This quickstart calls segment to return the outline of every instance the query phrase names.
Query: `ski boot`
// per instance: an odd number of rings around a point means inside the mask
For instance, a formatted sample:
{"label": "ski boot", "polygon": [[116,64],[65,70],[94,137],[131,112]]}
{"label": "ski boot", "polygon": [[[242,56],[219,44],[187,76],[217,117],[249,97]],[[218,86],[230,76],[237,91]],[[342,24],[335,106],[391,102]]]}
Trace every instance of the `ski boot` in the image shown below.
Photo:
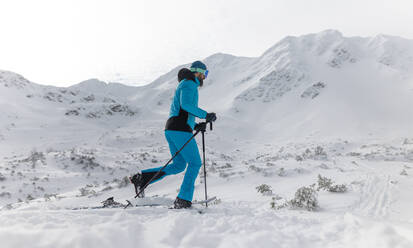
{"label": "ski boot", "polygon": [[[138,195],[138,198],[142,198],[145,196],[144,191],[141,190],[144,189],[144,188],[150,181],[153,182],[157,180],[162,178],[165,174],[166,173],[162,171],[159,173],[157,171],[151,172],[138,173],[129,178],[132,184],[134,185],[135,189],[136,195]],[[137,194],[141,191],[142,191],[139,195]]]}
{"label": "ski boot", "polygon": [[140,173],[138,173],[129,178],[130,182],[134,185],[136,196],[137,194],[138,198],[143,198],[145,196],[144,191],[140,192],[142,187],[146,184],[144,182],[143,175]]}
{"label": "ski boot", "polygon": [[175,201],[174,202],[174,209],[190,208],[192,204],[192,202],[190,201],[185,200],[178,197],[177,197]]}

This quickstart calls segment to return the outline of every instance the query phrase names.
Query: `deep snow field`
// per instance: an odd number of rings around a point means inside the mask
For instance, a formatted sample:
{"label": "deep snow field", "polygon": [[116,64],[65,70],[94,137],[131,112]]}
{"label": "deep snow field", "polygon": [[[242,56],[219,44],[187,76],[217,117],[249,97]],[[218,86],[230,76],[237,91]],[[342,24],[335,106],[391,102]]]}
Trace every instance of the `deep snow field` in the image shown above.
{"label": "deep snow field", "polygon": [[[208,207],[197,205],[191,210],[176,210],[165,207],[139,207],[123,209],[91,209],[112,195],[120,203],[130,200],[138,204],[144,201],[173,202],[184,174],[169,177],[148,187],[145,200],[134,200],[134,189],[126,178],[143,169],[162,165],[171,158],[163,131],[176,81],[177,71],[185,65],[178,67],[143,88],[90,80],[65,88],[35,84],[12,72],[0,71],[0,248],[21,247],[100,247],[289,247],[413,248],[413,71],[413,41],[384,35],[373,37],[344,37],[337,31],[328,30],[321,33],[283,39],[258,58],[237,57],[225,54],[216,54],[204,59],[211,72],[200,93],[200,106],[218,115],[213,131],[206,132],[206,154],[208,195],[218,197]],[[195,200],[205,199],[202,168],[196,183]],[[307,192],[308,207],[299,204],[297,192]],[[334,184],[321,188],[329,179]],[[196,140],[201,145],[201,135]]]}
{"label": "deep snow field", "polygon": [[[413,202],[410,197],[413,189],[413,139],[397,140],[388,143],[368,142],[361,143],[348,140],[338,140],[326,142],[256,144],[252,142],[235,141],[223,147],[213,132],[206,133],[207,155],[208,195],[218,197],[202,214],[192,210],[175,210],[162,207],[143,207],[124,209],[91,209],[71,210],[78,207],[101,206],[100,202],[111,196],[121,202],[134,196],[132,186],[122,178],[142,169],[160,165],[169,159],[169,153],[161,129],[155,126],[152,130],[143,131],[138,127],[116,128],[99,135],[86,135],[83,131],[73,135],[70,141],[56,149],[50,144],[38,147],[36,152],[27,150],[2,151],[1,175],[2,201],[0,234],[3,247],[113,247],[121,245],[140,247],[413,247]],[[270,207],[274,197],[280,203],[287,199],[292,199],[297,189],[315,183],[319,174],[347,186],[348,191],[344,193],[335,193],[324,191],[318,193],[318,208],[313,211],[286,208],[277,210]],[[183,174],[166,178],[148,188],[146,197],[159,196],[173,200],[176,196]],[[202,176],[197,181],[195,199],[204,199]],[[271,186],[271,191],[266,195],[258,192],[256,187],[263,184]],[[46,129],[41,140],[48,140],[48,134]]]}

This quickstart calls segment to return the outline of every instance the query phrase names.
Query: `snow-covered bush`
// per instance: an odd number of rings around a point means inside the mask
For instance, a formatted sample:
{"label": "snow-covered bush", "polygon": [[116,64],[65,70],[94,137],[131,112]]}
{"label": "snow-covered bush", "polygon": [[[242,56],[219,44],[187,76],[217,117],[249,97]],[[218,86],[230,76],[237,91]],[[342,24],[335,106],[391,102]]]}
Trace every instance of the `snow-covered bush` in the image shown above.
{"label": "snow-covered bush", "polygon": [[318,186],[317,190],[325,190],[331,192],[339,193],[343,193],[347,191],[347,186],[343,184],[337,185],[333,185],[333,183],[332,179],[318,175]]}
{"label": "snow-covered bush", "polygon": [[104,116],[111,116],[115,114],[119,114],[130,117],[136,115],[137,113],[138,112],[132,110],[128,105],[124,105],[116,103],[112,104],[105,104],[101,106],[95,106],[95,108],[89,108],[90,112],[86,113],[86,117],[88,118],[95,119],[101,118]]}
{"label": "snow-covered bush", "polygon": [[305,209],[309,211],[313,211],[317,209],[318,207],[318,200],[317,198],[318,194],[314,184],[307,187],[302,187],[297,190],[293,199],[289,201],[289,206],[292,208],[296,208]]}
{"label": "snow-covered bush", "polygon": [[296,161],[300,162],[304,160],[302,156],[298,155],[297,154],[295,158],[296,160]]}
{"label": "snow-covered bush", "polygon": [[302,154],[294,156],[297,161],[303,161],[308,159],[317,160],[325,160],[329,157],[323,147],[319,146],[316,147],[311,149],[309,148],[305,149],[305,150]]}
{"label": "snow-covered bush", "polygon": [[90,152],[84,153],[81,151],[76,149],[72,149],[70,155],[70,160],[76,163],[77,164],[82,165],[82,169],[86,170],[89,169],[93,169],[99,167],[100,165],[96,160],[95,156],[94,156],[93,152]]}
{"label": "snow-covered bush", "polygon": [[100,191],[108,191],[113,189],[113,187],[109,185],[110,186],[107,186]]}
{"label": "snow-covered bush", "polygon": [[318,201],[317,197],[320,190],[325,190],[329,192],[333,192],[342,193],[347,191],[347,186],[343,184],[334,185],[332,179],[318,175],[318,179],[317,184],[313,184],[307,187],[302,187],[297,190],[293,199],[285,202],[282,204],[277,204],[276,200],[280,200],[274,198],[270,204],[272,209],[281,209],[287,207],[295,209],[304,209],[310,211],[315,211],[318,207]]}
{"label": "snow-covered bush", "polygon": [[54,198],[55,199],[57,199],[57,194],[49,194],[45,193],[43,197],[44,197],[45,201],[50,201]]}
{"label": "snow-covered bush", "polygon": [[332,183],[333,185],[332,179],[330,179],[326,177],[324,177],[320,175],[318,175],[318,186],[317,190],[322,190],[320,189],[327,190],[332,186]]}
{"label": "snow-covered bush", "polygon": [[262,184],[256,187],[257,192],[263,194],[261,195],[268,196],[273,195],[272,189],[271,186],[270,186],[266,184]]}
{"label": "snow-covered bush", "polygon": [[139,154],[139,158],[140,158],[145,161],[150,157],[150,154],[146,152]]}
{"label": "snow-covered bush", "polygon": [[65,113],[65,115],[70,116],[78,116],[79,115],[79,111],[77,110],[67,110]]}
{"label": "snow-covered bush", "polygon": [[132,116],[136,114],[135,112],[130,109],[128,105],[114,104],[113,104],[109,106],[109,107],[112,112],[119,113],[123,113],[127,116]]}
{"label": "snow-covered bush", "polygon": [[221,171],[220,173],[219,171],[219,177],[226,178],[227,178],[236,174],[236,172],[225,172]]}
{"label": "snow-covered bush", "polygon": [[35,150],[33,150],[28,157],[24,159],[19,161],[20,162],[26,163],[30,163],[32,168],[35,168],[37,163],[37,162],[41,162],[42,164],[46,164],[46,160],[45,156],[43,152],[38,152]]}
{"label": "snow-covered bush", "polygon": [[314,150],[314,152],[315,156],[322,157],[326,157],[327,155],[328,154],[324,151],[323,147],[319,146],[317,146]]}
{"label": "snow-covered bush", "polygon": [[96,195],[96,191],[92,189],[89,189],[91,188],[87,186],[83,188],[81,188],[79,189],[80,193],[80,195],[76,195],[79,197],[80,196],[92,196]]}
{"label": "snow-covered bush", "polygon": [[287,173],[283,167],[279,169],[277,175],[281,177],[283,177],[287,175]]}
{"label": "snow-covered bush", "polygon": [[278,204],[277,201],[283,199],[280,197],[274,197],[272,198],[272,202],[270,202],[271,208],[277,210],[284,208],[298,209],[302,209],[310,211],[315,211],[318,207],[318,201],[317,197],[318,195],[317,191],[319,190],[315,189],[315,184],[313,184],[307,187],[302,187],[297,190],[295,194],[294,198],[281,204]]}
{"label": "snow-covered bush", "polygon": [[28,194],[26,198],[26,201],[30,201],[35,199],[35,197],[34,197],[30,194]]}
{"label": "snow-covered bush", "polygon": [[346,185],[342,184],[338,185],[334,185],[332,186],[327,190],[330,192],[339,193],[343,193],[348,191],[346,190],[348,190]]}
{"label": "snow-covered bush", "polygon": [[262,172],[263,169],[254,165],[251,165],[247,168],[250,170],[256,172]]}
{"label": "snow-covered bush", "polygon": [[403,169],[400,174],[401,175],[407,176],[408,174],[406,170],[404,169]]}

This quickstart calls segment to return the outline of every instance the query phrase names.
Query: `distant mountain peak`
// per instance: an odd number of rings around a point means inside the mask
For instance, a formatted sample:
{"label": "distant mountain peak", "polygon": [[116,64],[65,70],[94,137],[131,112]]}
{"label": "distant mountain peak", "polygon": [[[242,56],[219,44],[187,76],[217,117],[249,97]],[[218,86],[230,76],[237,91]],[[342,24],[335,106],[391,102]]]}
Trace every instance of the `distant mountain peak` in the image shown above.
{"label": "distant mountain peak", "polygon": [[5,87],[7,87],[21,89],[29,87],[31,87],[35,84],[25,78],[21,75],[10,71],[0,70],[0,85],[2,85]]}
{"label": "distant mountain peak", "polygon": [[81,82],[70,87],[73,88],[80,88],[95,89],[99,89],[103,87],[106,87],[108,84],[105,82],[95,78],[93,78]]}

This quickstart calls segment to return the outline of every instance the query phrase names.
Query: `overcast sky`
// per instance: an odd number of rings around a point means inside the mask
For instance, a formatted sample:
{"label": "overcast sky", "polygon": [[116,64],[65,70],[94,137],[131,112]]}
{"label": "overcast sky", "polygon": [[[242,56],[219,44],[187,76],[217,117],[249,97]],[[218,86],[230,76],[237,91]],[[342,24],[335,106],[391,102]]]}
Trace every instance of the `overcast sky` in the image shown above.
{"label": "overcast sky", "polygon": [[413,1],[409,0],[258,0],[251,1],[219,0],[198,1],[190,0],[0,0],[0,69],[14,71],[37,83],[61,86],[68,86],[90,78],[97,78],[107,81],[121,80],[130,84],[140,84],[147,83],[176,66],[220,52],[241,56],[259,56],[268,48],[287,35],[300,35],[319,32],[326,29],[337,29],[346,36],[374,36],[381,33],[413,39]]}

